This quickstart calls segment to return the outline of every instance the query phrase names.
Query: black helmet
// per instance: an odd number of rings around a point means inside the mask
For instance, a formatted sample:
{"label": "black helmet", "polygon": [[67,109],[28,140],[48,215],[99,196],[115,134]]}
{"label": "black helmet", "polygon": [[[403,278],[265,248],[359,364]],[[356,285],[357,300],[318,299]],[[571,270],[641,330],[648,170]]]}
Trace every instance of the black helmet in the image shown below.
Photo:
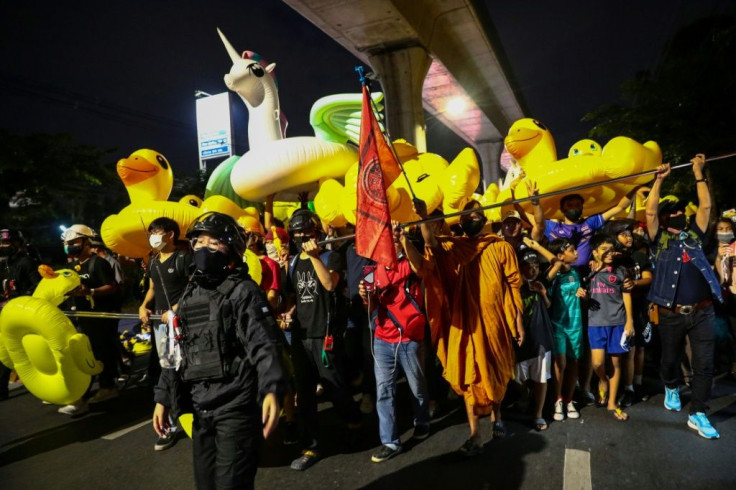
{"label": "black helmet", "polygon": [[7,241],[16,241],[22,243],[24,242],[24,238],[20,231],[13,229],[0,229],[0,240]]}
{"label": "black helmet", "polygon": [[634,225],[636,221],[626,218],[624,219],[620,219],[608,221],[604,227],[603,231],[615,237],[617,235],[625,231],[633,232]]}
{"label": "black helmet", "polygon": [[308,233],[317,229],[319,222],[317,216],[308,209],[299,209],[292,214],[289,223],[289,233],[299,232]]}
{"label": "black helmet", "polygon": [[186,236],[190,240],[199,236],[200,233],[205,232],[227,244],[229,249],[232,254],[238,257],[242,257],[246,248],[243,231],[237,223],[231,216],[216,212],[209,212],[200,216],[192,223],[187,231]]}

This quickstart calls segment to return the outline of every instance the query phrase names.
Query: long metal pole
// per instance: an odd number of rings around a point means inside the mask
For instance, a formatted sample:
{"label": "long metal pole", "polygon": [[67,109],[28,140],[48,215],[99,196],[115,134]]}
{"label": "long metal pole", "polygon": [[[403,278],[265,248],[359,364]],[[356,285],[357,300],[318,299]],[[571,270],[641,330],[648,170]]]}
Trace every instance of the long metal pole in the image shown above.
{"label": "long metal pole", "polygon": [[[449,218],[486,210],[520,203],[533,200],[537,200],[558,195],[573,193],[577,191],[630,179],[643,176],[656,174],[658,170],[654,169],[636,173],[572,187],[533,196],[495,203],[485,206],[457,212],[445,215],[431,217],[411,222],[401,223],[400,226],[405,227],[442,220]],[[354,238],[355,234],[344,236],[318,242],[320,246],[327,244]],[[722,160],[736,156],[736,152],[722,155],[706,159],[706,162],[712,162]],[[691,162],[684,163],[671,166],[672,170],[693,166]]]}

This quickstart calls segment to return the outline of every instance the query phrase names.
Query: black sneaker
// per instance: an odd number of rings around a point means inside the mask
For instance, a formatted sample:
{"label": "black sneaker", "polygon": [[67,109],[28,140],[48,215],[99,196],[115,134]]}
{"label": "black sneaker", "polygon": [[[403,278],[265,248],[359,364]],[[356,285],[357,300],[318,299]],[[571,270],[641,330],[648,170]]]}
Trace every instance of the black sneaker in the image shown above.
{"label": "black sneaker", "polygon": [[154,451],[162,451],[168,449],[174,445],[177,439],[178,431],[168,431],[166,435],[158,439],[154,446]]}
{"label": "black sneaker", "polygon": [[413,439],[422,440],[426,439],[430,433],[430,425],[416,425],[412,437]]}
{"label": "black sneaker", "polygon": [[284,428],[283,445],[293,445],[299,443],[299,434],[296,422],[287,422],[284,424]]}
{"label": "black sneaker", "polygon": [[307,469],[316,463],[320,459],[320,455],[317,451],[313,450],[303,450],[300,457],[292,461],[290,466],[292,470],[303,471]]}
{"label": "black sneaker", "polygon": [[635,385],[634,387],[635,389],[636,399],[642,402],[646,402],[650,397],[650,394],[647,388],[643,385]]}
{"label": "black sneaker", "polygon": [[401,452],[401,447],[396,448],[398,449],[393,449],[389,446],[383,445],[371,456],[371,461],[375,463],[380,463],[385,461],[395,456]]}
{"label": "black sneaker", "polygon": [[619,402],[620,406],[625,407],[629,407],[632,405],[634,397],[634,391],[628,390],[624,390],[623,394],[621,397]]}

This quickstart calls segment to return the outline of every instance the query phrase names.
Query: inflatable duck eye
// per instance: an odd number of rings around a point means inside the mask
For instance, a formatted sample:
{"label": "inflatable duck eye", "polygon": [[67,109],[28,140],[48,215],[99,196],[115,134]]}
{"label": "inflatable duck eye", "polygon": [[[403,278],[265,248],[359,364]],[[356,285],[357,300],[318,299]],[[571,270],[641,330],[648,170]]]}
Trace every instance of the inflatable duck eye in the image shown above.
{"label": "inflatable duck eye", "polygon": [[65,271],[61,273],[64,277],[70,277],[72,276],[71,272]]}
{"label": "inflatable duck eye", "polygon": [[537,125],[540,129],[545,130],[547,130],[546,126],[537,120],[535,118],[533,121],[535,125]]}
{"label": "inflatable duck eye", "polygon": [[156,159],[160,166],[165,170],[169,169],[169,165],[165,158],[161,155],[156,155]]}
{"label": "inflatable duck eye", "polygon": [[[571,154],[571,156],[577,156],[581,154],[582,152],[577,148],[573,148]],[[591,149],[593,149],[592,145],[591,144]]]}
{"label": "inflatable duck eye", "polygon": [[264,70],[259,64],[255,63],[248,66],[248,70],[249,70],[257,77],[262,77],[266,74]]}
{"label": "inflatable duck eye", "polygon": [[591,151],[597,151],[597,149],[598,149],[596,144],[595,143],[591,143],[589,147]]}

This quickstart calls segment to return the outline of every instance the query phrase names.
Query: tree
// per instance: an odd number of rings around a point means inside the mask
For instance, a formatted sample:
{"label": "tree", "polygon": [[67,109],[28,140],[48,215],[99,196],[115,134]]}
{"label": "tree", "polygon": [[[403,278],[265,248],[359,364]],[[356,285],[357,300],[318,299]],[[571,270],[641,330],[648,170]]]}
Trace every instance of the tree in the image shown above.
{"label": "tree", "polygon": [[59,244],[59,231],[57,227],[61,224],[83,223],[98,227],[106,216],[122,208],[127,197],[122,187],[116,188],[113,184],[119,181],[115,169],[115,163],[110,161],[111,150],[102,149],[77,143],[72,136],[64,134],[49,135],[45,134],[16,135],[0,128],[0,224],[32,232],[36,244]]}
{"label": "tree", "polygon": [[[661,61],[653,72],[645,71],[622,85],[622,103],[601,106],[588,114],[583,119],[595,123],[590,133],[591,137],[604,141],[616,135],[627,135],[639,141],[655,140],[662,148],[665,162],[680,163],[687,162],[698,151],[710,157],[735,151],[734,126],[736,119],[736,73],[733,66],[736,59],[736,19],[731,16],[713,16],[695,22],[678,30],[665,48]],[[708,165],[711,189],[720,206],[733,207],[736,202],[732,189],[736,188],[736,158]],[[668,179],[665,190],[687,199],[693,198],[695,192],[691,174],[681,170]]]}

